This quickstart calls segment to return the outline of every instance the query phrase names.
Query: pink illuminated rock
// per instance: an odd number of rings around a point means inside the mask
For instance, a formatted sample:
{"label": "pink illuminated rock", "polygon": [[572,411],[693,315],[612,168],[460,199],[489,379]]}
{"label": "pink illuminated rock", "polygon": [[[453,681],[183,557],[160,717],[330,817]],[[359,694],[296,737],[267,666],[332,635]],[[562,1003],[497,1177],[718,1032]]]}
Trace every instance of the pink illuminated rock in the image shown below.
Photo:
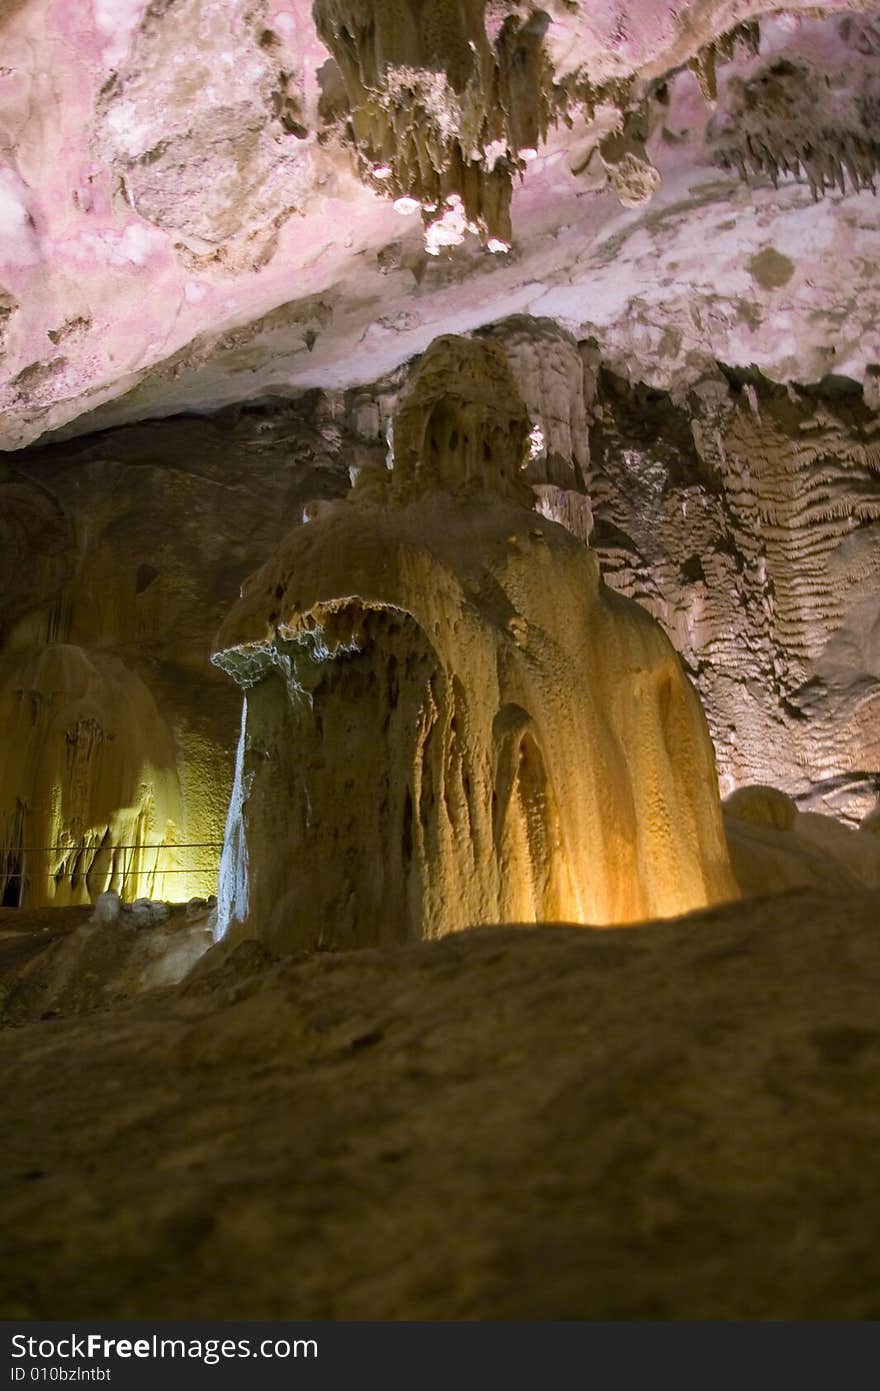
{"label": "pink illuminated rock", "polygon": [[[186,0],[160,9],[137,0],[23,0],[0,11],[0,446],[11,450],[47,432],[218,406],[228,401],[371,380],[423,351],[438,332],[465,331],[517,311],[552,317],[579,338],[598,335],[609,358],[668,389],[691,383],[709,361],[758,365],[777,380],[816,381],[831,371],[861,380],[880,356],[874,267],[880,259],[880,230],[870,186],[880,26],[876,18],[830,2],[823,20],[794,13],[763,24],[757,57],[753,25],[733,32],[727,5],[567,4],[555,0],[519,30],[513,4],[465,5],[483,65],[431,67],[431,25],[446,34],[443,0],[431,4],[402,48],[358,52],[355,67],[369,76],[368,100],[403,130],[428,100],[439,133],[420,175],[377,148],[356,109],[352,76],[337,70],[305,0]],[[776,60],[795,70],[789,114],[816,112],[817,168],[826,197],[814,206],[804,171],[786,173],[764,128],[746,130],[742,99]],[[328,42],[358,2],[336,0],[321,11]],[[752,272],[771,252],[792,262],[784,285]],[[737,174],[737,140],[747,136],[767,150]],[[438,190],[427,197],[431,159],[438,164]],[[756,3],[736,13],[739,24],[761,14]],[[835,148],[821,143],[831,109]],[[531,99],[544,113],[532,130]]]}

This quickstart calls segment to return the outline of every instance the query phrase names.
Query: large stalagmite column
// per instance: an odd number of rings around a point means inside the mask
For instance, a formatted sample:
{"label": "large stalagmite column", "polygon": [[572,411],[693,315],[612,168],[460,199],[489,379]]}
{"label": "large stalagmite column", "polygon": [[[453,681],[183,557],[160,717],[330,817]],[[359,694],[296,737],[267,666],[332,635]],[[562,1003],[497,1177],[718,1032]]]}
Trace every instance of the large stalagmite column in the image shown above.
{"label": "large stalagmite column", "polygon": [[394,420],[394,470],[362,478],[346,501],[323,505],[313,521],[292,531],[273,558],[250,580],[217,640],[215,659],[248,691],[227,872],[228,927],[283,949],[329,944],[362,945],[432,937],[480,922],[561,920],[608,925],[678,913],[736,895],[721,822],[713,752],[700,706],[663,631],[643,610],[604,588],[595,554],[556,523],[535,514],[521,474],[531,424],[502,353],[493,343],[445,337],[432,344]]}

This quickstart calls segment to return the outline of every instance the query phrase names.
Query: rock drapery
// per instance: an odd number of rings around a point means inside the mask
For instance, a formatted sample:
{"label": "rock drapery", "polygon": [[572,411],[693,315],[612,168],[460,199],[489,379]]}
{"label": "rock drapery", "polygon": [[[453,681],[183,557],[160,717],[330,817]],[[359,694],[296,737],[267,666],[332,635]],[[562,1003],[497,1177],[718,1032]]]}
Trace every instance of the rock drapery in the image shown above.
{"label": "rock drapery", "polygon": [[880,414],[853,385],[831,379],[821,388],[800,391],[767,381],[760,375],[716,371],[678,398],[628,383],[606,370],[598,373],[591,440],[590,500],[596,524],[591,537],[609,584],[643,603],[663,623],[696,683],[709,719],[725,793],[748,783],[775,784],[796,798],[803,811],[829,812],[855,825],[872,810],[880,793],[880,674],[876,620],[880,603]]}
{"label": "rock drapery", "polygon": [[6,904],[87,903],[106,888],[121,891],[128,900],[150,895],[179,901],[214,891],[231,779],[237,716],[235,695],[209,662],[210,641],[242,578],[281,537],[309,495],[343,493],[348,480],[335,452],[333,422],[281,415],[266,419],[258,413],[208,422],[180,421],[102,436],[68,448],[22,453],[0,471],[0,893]]}
{"label": "rock drapery", "polygon": [[349,499],[323,504],[312,521],[291,533],[273,558],[252,577],[218,637],[214,659],[248,691],[242,754],[242,833],[247,846],[247,919],[235,928],[276,947],[373,944],[437,936],[475,922],[565,920],[602,924],[672,914],[736,895],[720,818],[713,754],[702,711],[670,644],[643,611],[603,588],[595,554],[558,525],[534,514],[523,473],[530,421],[500,348],[488,341],[445,338],[432,345],[395,415],[393,469],[365,469]]}

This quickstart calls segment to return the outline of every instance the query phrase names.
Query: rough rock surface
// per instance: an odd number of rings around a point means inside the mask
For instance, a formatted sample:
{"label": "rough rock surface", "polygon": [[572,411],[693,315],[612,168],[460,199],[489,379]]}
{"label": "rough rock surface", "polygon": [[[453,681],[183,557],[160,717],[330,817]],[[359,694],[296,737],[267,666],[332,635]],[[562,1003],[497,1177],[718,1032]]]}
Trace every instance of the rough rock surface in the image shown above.
{"label": "rough rock surface", "polygon": [[812,892],[730,907],[675,922],[610,933],[560,928],[488,928],[390,952],[322,953],[273,962],[254,944],[208,954],[185,986],[89,1014],[26,1023],[0,1034],[5,1093],[5,1162],[0,1184],[0,1307],[8,1317],[851,1319],[880,1317],[877,1184],[880,945],[877,896]]}
{"label": "rough rock surface", "polygon": [[349,486],[344,464],[338,460],[338,430],[331,419],[311,420],[300,411],[296,416],[228,415],[211,422],[190,419],[98,436],[70,447],[18,454],[0,469],[0,823],[0,894],[6,904],[85,903],[107,888],[179,900],[214,891],[238,727],[238,700],[209,662],[211,640],[242,579],[278,543],[309,497],[340,494]]}
{"label": "rough rock surface", "polygon": [[[10,456],[0,484],[0,673],[6,718],[22,735],[3,744],[3,872],[11,896],[22,872],[17,847],[69,843],[71,848],[43,866],[53,901],[82,901],[112,881],[113,845],[153,844],[159,820],[167,842],[221,841],[240,719],[234,692],[207,663],[210,644],[243,576],[264,560],[313,498],[341,496],[352,478],[385,477],[392,419],[412,370],[401,370],[381,382],[272,405],[127,429]],[[723,793],[750,783],[779,785],[805,811],[828,812],[856,826],[876,805],[880,787],[876,613],[880,597],[880,417],[871,394],[831,375],[818,388],[791,388],[718,364],[686,392],[662,392],[611,371],[594,342],[578,343],[554,322],[515,314],[488,327],[478,336],[502,349],[531,423],[529,460],[521,476],[534,489],[536,509],[594,547],[608,585],[645,606],[663,624],[701,696],[714,742]],[[121,872],[140,869],[134,892],[179,898],[215,888],[217,845],[160,862],[180,880],[150,878],[156,863],[121,861]],[[155,734],[137,751],[101,737],[122,728],[129,699],[149,710]],[[124,781],[114,808],[104,806],[90,770],[96,737]],[[75,726],[80,729],[84,776],[67,776],[66,811],[48,804],[55,766],[63,772]],[[52,671],[78,671],[98,699],[88,706],[47,693]],[[27,901],[32,901],[40,866],[30,862]],[[52,728],[57,745],[54,766],[45,751]],[[71,850],[86,838],[83,862]],[[121,681],[132,697],[113,696]],[[25,826],[20,803],[33,806]]]}
{"label": "rough rock surface", "polygon": [[591,536],[608,583],[644,604],[662,622],[696,683],[709,719],[725,793],[746,783],[770,783],[797,797],[802,810],[827,811],[857,824],[876,805],[880,788],[880,416],[859,391],[830,376],[820,389],[800,391],[718,367],[691,391],[672,397],[599,370],[590,435],[590,503],[595,523]]}
{"label": "rough rock surface", "polygon": [[419,940],[487,921],[564,921],[610,925],[672,915],[736,896],[722,825],[714,757],[702,710],[670,643],[644,610],[603,586],[595,553],[561,526],[535,515],[527,482],[529,416],[500,347],[491,340],[444,337],[426,353],[393,418],[393,467],[364,470],[348,499],[323,503],[312,521],[295,529],[247,584],[217,638],[214,660],[244,687],[246,703],[220,887],[222,930],[227,906],[237,931],[282,949]]}
{"label": "rough rock surface", "polygon": [[[162,987],[176,985],[189,973],[202,955],[213,945],[216,908],[203,898],[192,899],[185,907],[144,900],[125,905],[99,900],[94,907],[0,910],[0,1023],[7,1028],[29,1021],[88,1014]],[[117,897],[109,892],[103,900]]]}
{"label": "rough rock surface", "polygon": [[870,816],[854,829],[831,816],[799,811],[794,802],[778,789],[751,785],[734,792],[724,803],[725,827],[734,873],[744,896],[766,895],[804,887],[829,889],[833,886],[845,891],[861,887],[880,888],[880,838],[876,833],[879,818]]}
{"label": "rough rock surface", "polygon": [[29,0],[0,9],[0,399],[3,448],[13,449],[59,427],[86,428],[312,387],[350,385],[396,369],[442,332],[472,329],[518,310],[556,319],[579,338],[599,335],[607,359],[667,390],[693,381],[710,361],[759,366],[776,381],[817,382],[830,367],[861,383],[880,360],[876,266],[880,257],[876,204],[878,21],[874,7],[828,0],[823,18],[798,0],[758,25],[762,3],[551,3],[535,9],[507,0],[369,5],[351,0],[302,0],[185,0],[159,5],[82,0]]}

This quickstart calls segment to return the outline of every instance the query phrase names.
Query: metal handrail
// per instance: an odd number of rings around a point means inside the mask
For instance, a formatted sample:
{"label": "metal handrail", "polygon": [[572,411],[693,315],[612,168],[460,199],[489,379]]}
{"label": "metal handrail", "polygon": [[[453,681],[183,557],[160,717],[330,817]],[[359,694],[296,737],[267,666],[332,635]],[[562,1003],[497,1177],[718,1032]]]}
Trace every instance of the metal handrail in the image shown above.
{"label": "metal handrail", "polygon": [[[123,878],[142,878],[157,877],[169,874],[204,874],[206,869],[202,866],[177,869],[169,869],[133,871],[128,870],[123,873]],[[4,880],[25,879],[32,879],[36,877],[56,878],[56,872],[45,872],[37,877],[32,871],[17,871],[6,873],[0,872],[0,879]],[[88,871],[79,878],[88,878]]]}
{"label": "metal handrail", "polygon": [[[96,856],[104,849],[114,854],[118,851],[138,851],[161,850],[170,852],[193,848],[222,849],[224,842],[212,842],[190,842],[173,844],[157,843],[109,845],[58,845],[46,847],[17,847],[11,852],[19,864],[25,855],[62,854],[66,857],[72,854],[80,855],[93,850]],[[123,889],[129,879],[153,878],[173,874],[182,875],[205,874],[205,866],[197,866],[159,869],[151,867],[135,871],[130,866],[121,870]],[[34,869],[4,870],[0,867],[0,881],[7,883],[18,881],[32,881],[40,877],[53,881],[64,874],[63,868],[45,871]],[[87,880],[92,869],[77,872],[78,879]]]}
{"label": "metal handrail", "polygon": [[[112,845],[106,848],[113,850],[146,850],[155,849],[172,850],[188,848],[221,848],[225,842],[163,843],[130,844]],[[106,847],[102,844],[94,846],[80,845],[60,845],[45,847],[17,847],[15,853],[19,855],[27,853],[47,853],[56,852],[85,851],[91,849],[98,851]]]}

